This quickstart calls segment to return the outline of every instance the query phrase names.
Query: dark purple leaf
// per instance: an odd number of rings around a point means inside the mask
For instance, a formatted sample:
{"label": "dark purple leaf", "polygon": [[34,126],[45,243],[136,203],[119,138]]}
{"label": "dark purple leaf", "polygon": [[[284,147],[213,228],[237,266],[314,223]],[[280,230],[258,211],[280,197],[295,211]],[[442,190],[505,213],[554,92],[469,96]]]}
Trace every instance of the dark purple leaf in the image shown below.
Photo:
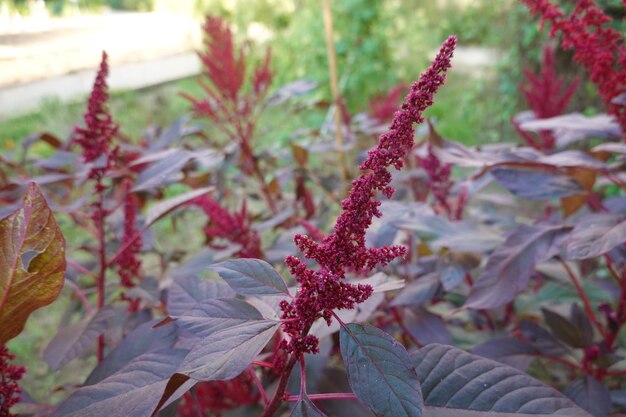
{"label": "dark purple leaf", "polygon": [[178,144],[183,137],[195,134],[201,131],[203,129],[198,126],[189,126],[190,116],[186,115],[178,119],[162,132],[157,140],[151,143],[149,148],[151,151],[163,149],[174,144]]}
{"label": "dark purple leaf", "polygon": [[288,288],[280,275],[267,262],[257,259],[243,258],[218,263],[209,266],[209,269],[216,272],[238,293],[242,295],[278,295],[282,294],[289,295]]}
{"label": "dark purple leaf", "polygon": [[[183,168],[187,163],[194,159],[199,160],[206,169],[213,168],[219,165],[223,159],[223,155],[214,150],[210,149],[199,151],[190,151],[179,149],[173,152],[170,152],[162,159],[146,168],[140,173],[132,190],[134,192],[143,191],[157,188],[175,181]],[[138,160],[133,162],[137,164]]]}
{"label": "dark purple leaf", "polygon": [[498,337],[489,340],[473,348],[470,352],[476,355],[495,360],[511,356],[524,355],[531,356],[541,353],[538,349],[527,343],[512,337]]}
{"label": "dark purple leaf", "polygon": [[311,401],[306,394],[302,394],[292,410],[290,417],[326,417],[326,415],[317,408]]}
{"label": "dark purple leaf", "polygon": [[[183,349],[164,349],[159,351],[145,353],[137,357],[117,372],[96,384],[81,388],[61,404],[51,417],[145,417],[150,416],[160,399],[170,378],[186,355],[187,351]],[[193,382],[182,387],[172,396],[172,400],[182,395]]]}
{"label": "dark purple leaf", "polygon": [[566,354],[569,349],[560,342],[550,333],[535,323],[528,321],[522,321],[519,326],[519,329],[528,343],[537,349],[542,353],[554,356],[560,356]]}
{"label": "dark purple leaf", "polygon": [[390,304],[392,306],[408,306],[417,307],[431,300],[437,293],[441,285],[439,281],[439,274],[435,272],[420,277],[406,285]]}
{"label": "dark purple leaf", "polygon": [[217,331],[230,327],[257,323],[267,321],[257,309],[247,302],[239,299],[231,298],[221,299],[208,299],[197,303],[184,312],[181,316],[175,317],[175,322],[178,327],[190,333],[199,338],[207,338]]}
{"label": "dark purple leaf", "polygon": [[483,309],[497,308],[513,300],[515,296],[525,288],[536,265],[549,259],[558,253],[562,242],[571,230],[571,226],[541,224],[521,225],[507,238],[503,245],[496,249],[490,256],[484,270],[475,282],[465,306],[470,308]]}
{"label": "dark purple leaf", "polygon": [[583,376],[573,382],[565,388],[564,393],[578,405],[586,410],[595,417],[607,417],[612,410],[611,399],[611,395],[605,386],[594,378],[590,376]]}
{"label": "dark purple leaf", "polygon": [[566,241],[566,255],[567,259],[585,259],[599,256],[607,252],[626,241],[626,215],[618,213],[595,213],[583,217],[578,220],[573,231]]}
{"label": "dark purple leaf", "polygon": [[114,314],[114,310],[109,307],[99,311],[91,318],[87,318],[65,328],[61,328],[43,352],[43,359],[49,366],[52,371],[57,371],[65,365],[80,355],[86,350],[92,346],[100,335],[104,333],[108,326],[111,318]]}
{"label": "dark purple leaf", "polygon": [[587,314],[582,309],[578,304],[573,304],[571,308],[570,317],[570,321],[578,330],[582,343],[585,347],[591,345],[593,342],[593,336],[594,334],[592,325],[590,320]]}
{"label": "dark purple leaf", "polygon": [[495,167],[489,171],[499,185],[501,185],[514,194],[520,197],[532,200],[540,200],[570,196],[587,192],[578,181],[573,178],[566,175],[545,170],[533,169],[524,169],[500,167]]}
{"label": "dark purple leaf", "polygon": [[368,406],[377,417],[423,417],[423,402],[418,378],[411,366],[410,358],[403,346],[398,343],[393,337],[382,331],[369,325],[348,324],[340,330],[340,341],[341,351],[351,387],[358,398]]}
{"label": "dark purple leaf", "polygon": [[423,308],[419,308],[414,311],[410,309],[405,310],[404,322],[408,330],[418,341],[424,345],[432,343],[452,344],[452,337],[443,320],[439,315],[434,314]]}
{"label": "dark purple leaf", "polygon": [[437,264],[436,271],[443,288],[445,291],[449,291],[461,283],[465,276],[466,272],[462,265],[456,262],[449,256],[441,256]]}
{"label": "dark purple leaf", "polygon": [[499,417],[513,417],[529,415],[559,415],[571,417],[591,417],[588,413],[574,404],[566,397],[552,388],[509,366],[471,354],[453,347],[436,344],[432,344],[422,348],[411,356],[421,383],[427,415],[435,417],[468,417],[472,416]]}
{"label": "dark purple leaf", "polygon": [[204,188],[196,189],[162,201],[151,206],[148,210],[146,217],[146,226],[149,226],[170,212],[196,198],[213,191],[215,187],[206,187]]}
{"label": "dark purple leaf", "polygon": [[187,275],[175,279],[168,293],[168,300],[167,305],[168,313],[173,316],[179,316],[192,307],[198,302],[210,299],[235,297],[235,292],[229,286],[222,282],[214,280],[202,278],[192,275]]}
{"label": "dark purple leaf", "polygon": [[584,348],[592,341],[586,340],[581,330],[566,318],[550,310],[542,308],[541,310],[547,325],[555,336],[560,340],[570,346],[580,348]]}
{"label": "dark purple leaf", "polygon": [[626,409],[626,390],[622,390],[620,391],[611,391],[610,394],[612,402],[615,406],[621,407],[622,409]]}
{"label": "dark purple leaf", "polygon": [[193,346],[177,372],[181,373],[198,380],[227,380],[236,377],[251,363],[273,336],[279,325],[277,321],[264,319],[258,310],[244,301],[236,299],[214,299],[199,303],[176,319],[176,325],[200,339]]}
{"label": "dark purple leaf", "polygon": [[159,351],[173,346],[177,339],[177,328],[172,324],[163,326],[156,328],[152,328],[158,321],[153,321],[142,324],[131,332],[126,337],[117,347],[107,354],[103,361],[99,363],[89,376],[84,385],[92,385],[97,383],[114,374],[136,358],[146,353],[151,352]]}

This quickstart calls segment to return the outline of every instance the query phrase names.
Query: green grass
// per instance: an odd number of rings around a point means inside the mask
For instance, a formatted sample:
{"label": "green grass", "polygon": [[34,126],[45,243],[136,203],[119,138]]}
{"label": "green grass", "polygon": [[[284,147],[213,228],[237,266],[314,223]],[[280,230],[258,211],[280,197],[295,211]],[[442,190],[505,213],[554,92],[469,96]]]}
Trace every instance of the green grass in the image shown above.
{"label": "green grass", "polygon": [[[192,77],[136,91],[112,91],[110,102],[110,109],[114,119],[120,124],[122,133],[132,138],[139,138],[146,127],[152,124],[161,126],[168,125],[189,110],[189,104],[185,99],[179,96],[179,92],[187,92],[193,94],[200,94],[200,89],[194,77]],[[82,114],[85,110],[87,97],[66,103],[54,98],[43,99],[38,108],[28,113],[0,121],[0,146],[10,149],[16,146],[21,139],[33,133],[46,132],[54,135],[62,139],[68,138],[74,127],[82,122]]]}
{"label": "green grass", "polygon": [[[478,144],[498,141],[504,135],[511,135],[507,115],[503,115],[495,82],[488,80],[475,80],[465,74],[452,71],[449,75],[448,80],[436,97],[434,106],[427,111],[427,116],[436,119],[438,131],[445,137],[467,144]],[[110,107],[114,119],[120,124],[122,133],[131,138],[139,138],[149,125],[167,126],[182,115],[189,112],[190,104],[178,93],[183,92],[200,97],[202,93],[195,76],[136,91],[112,91]],[[80,124],[86,104],[86,97],[73,102],[64,103],[56,99],[47,99],[33,112],[0,121],[0,147],[11,149],[17,146],[21,139],[35,132],[46,132],[63,139],[68,138],[75,126]],[[305,109],[299,116],[285,118],[284,108],[277,108],[266,115],[266,128],[259,131],[265,146],[268,141],[286,143],[293,131],[303,127],[317,127],[323,119],[323,113],[318,109]]]}

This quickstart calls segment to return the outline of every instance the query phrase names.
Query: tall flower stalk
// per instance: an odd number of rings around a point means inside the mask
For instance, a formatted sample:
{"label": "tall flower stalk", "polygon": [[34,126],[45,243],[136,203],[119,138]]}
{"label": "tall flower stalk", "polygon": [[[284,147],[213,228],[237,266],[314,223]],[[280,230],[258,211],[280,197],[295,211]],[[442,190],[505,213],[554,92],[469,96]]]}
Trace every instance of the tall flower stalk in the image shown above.
{"label": "tall flower stalk", "polygon": [[[113,145],[113,139],[118,132],[119,127],[113,120],[107,108],[109,96],[106,80],[109,70],[106,52],[103,52],[99,69],[88,102],[88,109],[84,116],[85,127],[76,127],[73,141],[80,145],[84,162],[92,164],[88,176],[95,181],[94,191],[97,199],[92,203],[90,216],[94,224],[96,236],[98,240],[97,250],[98,270],[96,279],[97,295],[97,308],[102,309],[105,305],[105,284],[107,264],[106,251],[105,218],[110,214],[104,205],[106,187],[103,181],[106,174],[110,168],[117,150]],[[98,340],[97,357],[99,362],[104,358],[104,337],[100,336]]]}
{"label": "tall flower stalk", "polygon": [[349,309],[366,300],[372,293],[372,286],[346,283],[344,279],[349,271],[364,274],[387,264],[396,258],[406,254],[406,248],[401,246],[388,246],[376,248],[366,246],[365,234],[373,219],[382,215],[379,209],[381,202],[376,199],[379,192],[390,199],[396,190],[390,185],[392,178],[391,168],[401,169],[407,156],[414,144],[414,124],[423,122],[423,113],[433,102],[434,95],[445,80],[445,74],[451,64],[451,60],[456,44],[456,37],[451,36],[443,44],[433,63],[412,86],[400,110],[396,112],[388,131],[380,136],[378,145],[368,152],[368,157],[359,168],[363,173],[354,180],[348,197],[342,201],[342,212],[336,221],[334,231],[319,242],[302,235],[296,235],[294,239],[297,247],[303,252],[304,257],[317,263],[318,269],[311,269],[305,261],[294,256],[287,257],[286,263],[299,285],[298,294],[290,301],[283,300],[280,305],[283,332],[289,337],[281,345],[291,355],[284,368],[276,393],[268,405],[262,417],[272,416],[280,405],[290,371],[304,354],[317,352],[319,340],[308,332],[315,320],[323,317],[330,325],[336,309]]}

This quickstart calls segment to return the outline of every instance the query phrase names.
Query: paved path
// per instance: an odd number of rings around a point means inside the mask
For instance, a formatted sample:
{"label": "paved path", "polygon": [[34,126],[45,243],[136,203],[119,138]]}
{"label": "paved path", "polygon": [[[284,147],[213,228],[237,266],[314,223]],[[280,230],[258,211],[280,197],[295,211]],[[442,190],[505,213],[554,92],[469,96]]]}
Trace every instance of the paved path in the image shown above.
{"label": "paved path", "polygon": [[109,81],[112,89],[139,88],[164,82],[195,74],[199,71],[198,61],[193,52],[199,45],[200,36],[199,23],[188,16],[152,13],[112,13],[107,15],[60,19],[52,19],[39,25],[39,29],[20,33],[0,33],[0,118],[22,113],[37,106],[44,97],[51,96],[67,99],[79,97],[90,90],[102,50],[106,50],[110,57],[111,73]]}

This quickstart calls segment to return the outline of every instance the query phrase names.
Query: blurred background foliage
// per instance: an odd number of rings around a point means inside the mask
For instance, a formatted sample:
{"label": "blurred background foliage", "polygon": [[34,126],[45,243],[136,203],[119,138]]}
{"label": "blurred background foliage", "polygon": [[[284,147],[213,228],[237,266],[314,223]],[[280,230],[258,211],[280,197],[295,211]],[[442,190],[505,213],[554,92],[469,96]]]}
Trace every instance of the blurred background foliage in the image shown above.
{"label": "blurred background foliage", "polygon": [[[349,110],[353,114],[367,109],[369,100],[390,90],[397,83],[413,81],[426,66],[441,42],[450,34],[457,34],[461,46],[475,52],[487,52],[496,59],[483,66],[455,66],[449,77],[449,84],[443,89],[429,115],[437,119],[440,132],[449,138],[467,143],[481,143],[499,140],[514,141],[516,137],[510,125],[510,117],[524,109],[518,90],[524,68],[537,69],[542,47],[549,39],[519,0],[337,0],[332,2],[341,94]],[[330,100],[330,95],[321,2],[316,0],[49,0],[45,4],[53,14],[69,13],[77,6],[82,12],[109,10],[177,12],[192,14],[200,20],[204,14],[220,15],[230,21],[236,35],[260,61],[267,47],[271,47],[276,87],[298,79],[312,79],[319,83],[315,99]],[[188,109],[174,91],[179,89],[199,96],[199,87],[188,79],[130,93],[122,92],[114,95],[113,111],[129,135],[138,135],[148,123],[169,123]],[[37,112],[0,122],[0,141],[10,138],[14,140],[35,130],[48,130],[64,137],[79,118],[82,105],[69,105],[48,99]],[[597,105],[591,88],[580,88],[570,110],[594,112]],[[624,28],[622,0],[599,0],[600,5]],[[570,61],[569,53],[558,51],[558,67],[569,79],[583,75]],[[8,0],[11,7],[24,10],[28,0]],[[115,107],[127,109],[129,105],[137,111],[115,113]],[[571,1],[561,0],[563,7],[571,7]],[[316,123],[324,117],[308,117]],[[285,137],[288,132],[276,132],[278,137]]]}

